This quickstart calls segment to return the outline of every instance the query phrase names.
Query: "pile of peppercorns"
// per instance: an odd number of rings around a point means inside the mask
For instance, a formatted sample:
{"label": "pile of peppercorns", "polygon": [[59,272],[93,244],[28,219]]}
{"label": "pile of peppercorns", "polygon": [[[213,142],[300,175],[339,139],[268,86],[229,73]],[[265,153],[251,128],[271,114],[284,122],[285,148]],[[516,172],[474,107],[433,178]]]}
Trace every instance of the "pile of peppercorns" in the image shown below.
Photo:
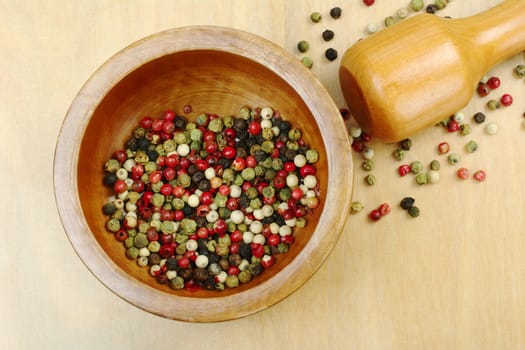
{"label": "pile of peppercorns", "polygon": [[[103,181],[113,192],[113,197],[103,207],[103,212],[109,217],[105,226],[124,246],[127,257],[143,267],[148,267],[150,273],[159,283],[167,284],[174,289],[196,289],[222,290],[246,283],[273,265],[278,254],[286,253],[294,240],[294,229],[306,226],[306,216],[319,205],[319,183],[314,165],[318,161],[319,153],[306,144],[299,129],[295,128],[276,111],[269,107],[252,109],[242,106],[238,117],[221,117],[211,114],[199,114],[193,122],[169,109],[159,118],[144,117],[125,144],[125,149],[115,151],[105,164]],[[189,112],[193,109],[186,105],[184,111]]]}

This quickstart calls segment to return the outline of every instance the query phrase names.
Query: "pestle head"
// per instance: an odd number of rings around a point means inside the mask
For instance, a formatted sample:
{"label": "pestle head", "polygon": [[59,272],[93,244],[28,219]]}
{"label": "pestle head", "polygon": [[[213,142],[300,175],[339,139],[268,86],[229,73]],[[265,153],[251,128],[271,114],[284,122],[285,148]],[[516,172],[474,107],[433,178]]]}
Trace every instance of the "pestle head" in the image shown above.
{"label": "pestle head", "polygon": [[403,139],[450,116],[464,107],[469,101],[473,94],[480,75],[472,56],[475,51],[460,35],[456,35],[455,27],[449,20],[426,14],[420,14],[407,19],[359,41],[347,50],[342,58],[339,73],[339,78],[344,97],[353,116],[364,130],[386,142],[395,142]]}

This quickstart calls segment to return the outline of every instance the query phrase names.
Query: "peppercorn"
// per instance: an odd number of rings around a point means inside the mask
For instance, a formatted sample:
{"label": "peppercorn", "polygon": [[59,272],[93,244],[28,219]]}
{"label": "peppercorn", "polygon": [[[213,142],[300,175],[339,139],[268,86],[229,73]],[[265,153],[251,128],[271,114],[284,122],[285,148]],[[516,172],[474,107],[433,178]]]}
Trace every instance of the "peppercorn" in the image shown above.
{"label": "peppercorn", "polygon": [[449,155],[448,158],[447,157],[449,163],[453,165],[458,163],[460,161],[460,157],[459,154],[455,153],[453,153]]}
{"label": "peppercorn", "polygon": [[328,29],[322,32],[322,37],[324,41],[329,41],[333,39],[335,34],[334,33],[332,30]]}
{"label": "peppercorn", "polygon": [[410,163],[410,170],[413,174],[417,174],[420,173],[423,169],[423,165],[419,160],[418,162],[417,160]]}
{"label": "peppercorn", "polygon": [[411,197],[406,197],[402,199],[400,203],[401,208],[406,210],[414,206],[415,199]]}
{"label": "peppercorn", "polygon": [[415,180],[418,185],[422,185],[427,183],[428,181],[427,174],[423,173],[418,173]]}
{"label": "peppercorn", "polygon": [[252,275],[250,271],[248,270],[242,270],[237,277],[240,283],[246,283],[250,281],[252,277]]}
{"label": "peppercorn", "polygon": [[338,51],[332,48],[328,48],[325,52],[325,57],[330,61],[334,61],[338,56]]}
{"label": "peppercorn", "polygon": [[400,161],[404,159],[405,155],[405,150],[404,150],[401,148],[396,148],[393,152],[393,156],[395,160]]}
{"label": "peppercorn", "polygon": [[415,12],[417,12],[423,9],[424,5],[424,0],[411,0],[410,3],[410,8]]}
{"label": "peppercorn", "polygon": [[447,0],[435,0],[435,4],[437,9],[440,10],[444,9],[445,8],[447,4]]}
{"label": "peppercorn", "polygon": [[460,134],[464,136],[469,135],[471,131],[471,128],[469,124],[461,124],[460,127]]}
{"label": "peppercorn", "polygon": [[472,140],[468,142],[465,147],[467,151],[467,152],[471,153],[475,152],[478,148],[478,144],[474,141]]}
{"label": "peppercorn", "polygon": [[351,203],[351,213],[354,214],[358,213],[359,212],[364,209],[364,205],[362,203],[358,201],[355,201]]}
{"label": "peppercorn", "polygon": [[408,209],[408,214],[412,217],[418,217],[420,214],[420,210],[417,206],[413,206]]}
{"label": "peppercorn", "polygon": [[407,17],[409,13],[408,14],[408,9],[406,7],[402,7],[397,10],[396,14],[399,19],[403,19]]}
{"label": "peppercorn", "polygon": [[384,19],[384,23],[385,27],[389,27],[395,23],[395,20],[393,16],[388,16]]}
{"label": "peppercorn", "polygon": [[366,171],[370,171],[374,169],[375,165],[374,161],[371,159],[365,159],[362,164],[362,168]]}
{"label": "peppercorn", "polygon": [[492,99],[487,102],[487,107],[491,110],[495,110],[500,108],[500,102],[496,100]]}
{"label": "peppercorn", "polygon": [[431,4],[427,5],[426,9],[426,13],[433,14],[439,10],[438,6],[435,4]]}
{"label": "peppercorn", "polygon": [[439,182],[440,179],[440,175],[438,171],[436,170],[429,170],[427,174],[427,179],[429,183],[435,183]]}
{"label": "peppercorn", "polygon": [[309,43],[307,41],[303,40],[302,40],[298,42],[297,47],[299,51],[303,53],[308,51],[310,47]]}
{"label": "peppercorn", "polygon": [[365,177],[365,181],[368,185],[372,186],[376,183],[376,179],[374,175],[370,174]]}
{"label": "peppercorn", "polygon": [[474,114],[473,118],[475,122],[479,124],[484,122],[486,117],[482,112],[478,112]]}
{"label": "peppercorn", "polygon": [[486,125],[485,130],[487,134],[492,135],[496,134],[498,131],[498,125],[495,123],[490,123]]}
{"label": "peppercorn", "polygon": [[233,275],[228,275],[226,279],[225,283],[228,288],[235,288],[239,286],[239,280],[237,276]]}
{"label": "peppercorn", "polygon": [[342,9],[339,7],[333,7],[330,11],[330,16],[335,19],[337,19],[341,17],[342,13]]}
{"label": "peppercorn", "polygon": [[525,65],[521,64],[519,64],[513,69],[513,73],[517,76],[515,77],[521,78],[525,77]]}
{"label": "peppercorn", "polygon": [[437,160],[432,160],[430,164],[430,169],[433,170],[439,170],[440,168],[440,162]]}
{"label": "peppercorn", "polygon": [[312,14],[311,12],[310,19],[315,23],[317,23],[321,21],[322,17],[322,15],[318,12],[313,12]]}
{"label": "peppercorn", "polygon": [[408,151],[411,149],[412,145],[412,140],[408,138],[405,138],[399,142],[399,145],[403,150]]}

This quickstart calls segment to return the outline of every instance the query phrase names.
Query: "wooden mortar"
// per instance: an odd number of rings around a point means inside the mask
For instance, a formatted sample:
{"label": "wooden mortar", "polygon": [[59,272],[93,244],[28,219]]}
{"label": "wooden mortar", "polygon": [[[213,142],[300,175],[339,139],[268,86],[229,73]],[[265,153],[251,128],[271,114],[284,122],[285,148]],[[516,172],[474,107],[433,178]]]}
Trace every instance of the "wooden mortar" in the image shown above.
{"label": "wooden mortar", "polygon": [[362,128],[369,133],[387,142],[396,142],[424,128],[443,120],[465,107],[473,95],[479,81],[491,67],[525,49],[525,0],[507,0],[484,12],[464,19],[449,19],[427,14],[413,16],[358,42],[346,51],[342,58],[339,73],[340,84],[349,109]]}

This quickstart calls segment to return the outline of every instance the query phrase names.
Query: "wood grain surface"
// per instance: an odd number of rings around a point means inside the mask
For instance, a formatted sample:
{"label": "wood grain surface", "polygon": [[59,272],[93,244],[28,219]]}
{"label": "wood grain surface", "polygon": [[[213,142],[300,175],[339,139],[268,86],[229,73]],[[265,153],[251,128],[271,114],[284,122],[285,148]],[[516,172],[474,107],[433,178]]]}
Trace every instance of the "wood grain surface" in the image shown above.
{"label": "wood grain surface", "polygon": [[[60,223],[53,192],[53,160],[56,141],[65,114],[81,86],[104,61],[132,42],[162,30],[192,24],[215,24],[246,30],[271,40],[301,58],[295,44],[302,39],[310,41],[313,70],[339,106],[345,106],[337,76],[339,59],[329,63],[322,54],[329,46],[337,49],[341,58],[346,48],[367,35],[365,28],[371,22],[382,28],[383,19],[407,4],[409,0],[379,0],[371,7],[364,6],[360,0],[218,1],[16,1],[0,0],[1,83],[0,88],[0,153],[2,176],[0,187],[3,203],[1,212],[0,278],[3,282],[0,301],[0,347],[7,349],[118,349],[190,347],[200,349],[525,349],[525,260],[523,171],[525,167],[524,91],[524,80],[513,77],[512,68],[525,62],[522,52],[486,72],[500,77],[502,85],[483,99],[475,95],[463,111],[473,130],[467,137],[433,126],[411,137],[413,145],[403,162],[441,160],[440,183],[418,186],[411,175],[400,179],[395,170],[400,163],[390,156],[396,146],[374,140],[368,145],[375,150],[375,186],[365,185],[360,155],[354,152],[354,199],[364,203],[365,211],[351,216],[335,249],[317,273],[299,290],[273,307],[239,320],[206,324],[194,324],[170,320],[147,313],[114,295],[92,275],[74,252]],[[473,15],[502,2],[495,0],[453,0],[438,14],[457,18]],[[473,171],[483,168],[487,173],[486,182],[459,181],[454,173],[461,165]],[[438,142],[447,141],[462,158],[454,167],[436,152]],[[490,112],[485,105],[490,98],[499,99],[504,92],[514,95],[514,105]],[[398,205],[403,196],[414,196],[422,214],[412,219]],[[367,213],[385,201],[392,205],[392,213],[377,222],[369,222]],[[327,12],[335,5],[341,6],[344,15],[333,21]],[[472,115],[480,110],[488,116],[481,126],[472,122]],[[483,128],[490,122],[498,123],[499,133],[487,136]],[[470,155],[463,148],[470,139],[478,142],[479,149]],[[336,36],[331,42],[323,42],[321,32],[330,27]],[[322,12],[323,20],[315,25],[308,18],[312,11]]]}

